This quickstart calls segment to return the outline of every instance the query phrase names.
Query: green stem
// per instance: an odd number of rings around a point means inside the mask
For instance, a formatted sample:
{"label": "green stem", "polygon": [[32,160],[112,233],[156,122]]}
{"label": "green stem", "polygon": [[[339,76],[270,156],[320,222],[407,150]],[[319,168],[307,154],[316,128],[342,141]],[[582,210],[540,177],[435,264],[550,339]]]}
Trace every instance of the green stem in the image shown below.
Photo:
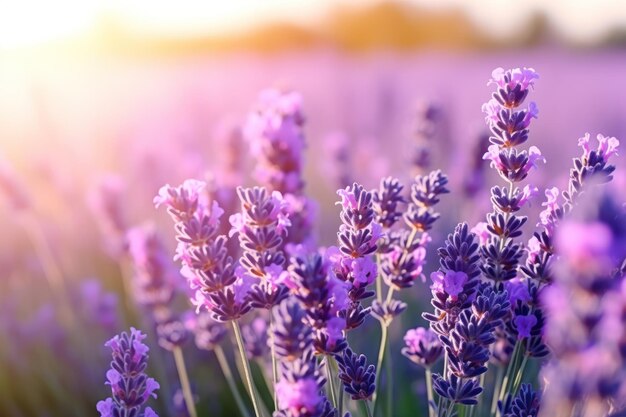
{"label": "green stem", "polygon": [[183,396],[186,404],[186,407],[191,417],[197,417],[197,413],[196,411],[192,393],[186,368],[183,355],[182,350],[179,346],[173,348],[173,353],[183,392]]}
{"label": "green stem", "polygon": [[373,395],[373,402],[374,414],[377,410],[379,392],[380,386],[380,380],[381,370],[383,363],[386,350],[388,333],[388,326],[381,321],[381,340],[379,348],[378,358],[377,362],[375,383],[376,383],[375,391]]}
{"label": "green stem", "polygon": [[449,405],[446,411],[446,413],[444,417],[451,417],[451,414],[453,410],[455,403],[454,401],[450,401]]}
{"label": "green stem", "polygon": [[261,417],[261,414],[259,408],[257,395],[255,386],[254,385],[249,363],[244,349],[243,338],[241,334],[241,330],[237,321],[232,319],[232,324],[240,355],[243,368],[244,368],[245,377],[248,388],[249,394],[252,401],[254,410],[256,417]]}
{"label": "green stem", "polygon": [[434,405],[434,396],[432,384],[432,373],[430,367],[425,368],[425,375],[427,391],[428,411],[428,416],[430,417],[434,417],[434,411],[431,405],[431,404]]}
{"label": "green stem", "polygon": [[232,393],[238,408],[242,416],[243,417],[250,417],[250,415],[238,389],[235,381],[229,364],[221,346],[217,345],[214,349],[218,362],[223,373],[226,379],[228,385]]}
{"label": "green stem", "polygon": [[498,366],[494,388],[492,395],[492,400],[490,412],[490,416],[495,416],[497,408],[498,396],[499,391],[501,388],[503,382],[504,372],[504,367]]}
{"label": "green stem", "polygon": [[372,410],[370,406],[368,401],[366,400],[362,400],[362,405],[363,403],[364,407],[366,410],[367,417],[373,417]]}
{"label": "green stem", "polygon": [[386,391],[387,395],[386,396],[387,405],[386,409],[387,413],[386,416],[393,416],[393,364],[390,345],[389,343],[386,343],[386,359],[385,364],[387,388]]}
{"label": "green stem", "polygon": [[331,357],[332,356],[328,355],[326,357],[326,366],[325,366],[330,389],[332,402],[333,406],[337,409],[338,408],[338,404],[336,396],[336,394],[332,372],[330,367]]}
{"label": "green stem", "polygon": [[508,391],[510,380],[516,367],[516,363],[518,359],[521,344],[517,341],[515,345],[514,350],[511,356],[511,359],[508,365],[507,369],[498,397],[499,401],[504,401],[504,397]]}
{"label": "green stem", "polygon": [[529,357],[528,355],[524,355],[522,362],[518,371],[515,379],[513,385],[512,394],[516,394],[520,386],[523,379],[523,376]]}
{"label": "green stem", "polygon": [[[344,402],[344,390],[341,383],[340,382],[338,389],[338,401],[337,408],[339,411],[339,416],[341,417],[343,416]],[[334,358],[332,358],[333,369],[336,375],[337,373],[338,375],[338,367],[336,362]]]}
{"label": "green stem", "polygon": [[386,298],[386,303],[388,306],[392,298],[394,292],[394,288],[392,287],[390,287]]}
{"label": "green stem", "polygon": [[271,310],[270,313],[270,338],[271,352],[272,366],[273,386],[272,393],[273,391],[274,409],[276,411],[278,411],[278,399],[276,393],[276,385],[278,381],[278,371],[275,351],[274,336],[274,332],[273,315]]}

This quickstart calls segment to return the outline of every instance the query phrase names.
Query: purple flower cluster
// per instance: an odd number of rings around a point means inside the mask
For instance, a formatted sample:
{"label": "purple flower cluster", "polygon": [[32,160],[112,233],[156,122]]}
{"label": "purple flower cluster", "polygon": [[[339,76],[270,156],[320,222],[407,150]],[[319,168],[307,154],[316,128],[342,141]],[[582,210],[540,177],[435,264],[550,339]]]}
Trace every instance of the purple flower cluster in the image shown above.
{"label": "purple flower cluster", "polygon": [[288,215],[286,202],[280,193],[275,191],[270,194],[265,188],[256,187],[252,188],[245,188],[239,187],[237,191],[241,204],[241,212],[231,216],[230,221],[232,227],[230,235],[237,234],[243,253],[240,259],[240,263],[244,270],[240,273],[253,283],[250,294],[251,305],[256,308],[269,309],[278,304],[288,296],[288,289],[282,282],[284,270],[285,257],[281,247],[288,228],[291,224]]}
{"label": "purple flower cluster", "polygon": [[415,232],[425,232],[431,229],[432,225],[441,215],[434,211],[434,207],[440,200],[441,195],[450,192],[446,187],[448,181],[447,177],[439,170],[435,170],[424,176],[416,176],[415,181],[411,187],[411,198],[404,216],[405,221]]}
{"label": "purple flower cluster", "polygon": [[506,281],[516,277],[518,264],[523,252],[523,246],[513,240],[522,234],[521,228],[527,222],[527,217],[514,214],[536,193],[536,188],[528,185],[522,190],[516,184],[525,179],[532,168],[536,167],[537,162],[544,159],[538,148],[532,146],[527,150],[518,151],[517,147],[525,143],[528,139],[530,120],[537,117],[538,112],[535,103],[531,102],[527,109],[519,109],[538,76],[534,70],[525,68],[505,71],[500,68],[494,70],[489,84],[496,84],[496,90],[491,100],[482,107],[486,115],[486,121],[492,133],[490,140],[492,144],[483,158],[491,161],[491,165],[508,184],[508,187],[495,187],[491,189],[491,200],[494,210],[487,218],[487,229],[492,236],[480,251],[485,263],[480,267],[487,278],[496,281]]}
{"label": "purple flower cluster", "polygon": [[377,267],[371,255],[377,250],[377,243],[382,234],[382,227],[374,221],[374,212],[372,204],[372,194],[364,189],[361,185],[355,183],[350,187],[336,191],[341,198],[340,204],[342,208],[340,215],[342,222],[338,233],[339,247],[329,247],[326,252],[326,257],[332,264],[331,271],[337,278],[350,286],[348,293],[349,299],[349,305],[347,309],[342,311],[342,316],[346,321],[346,330],[351,330],[361,325],[371,310],[361,305],[362,300],[372,297],[375,293],[366,287],[373,283],[377,275]]}
{"label": "purple flower cluster", "polygon": [[169,214],[174,221],[178,244],[175,257],[182,262],[181,274],[186,278],[190,289],[195,292],[191,300],[198,310],[203,307],[210,311],[214,319],[221,321],[229,321],[239,318],[251,309],[248,294],[254,281],[240,269],[236,269],[236,265],[228,254],[226,247],[227,238],[223,235],[218,235],[219,219],[223,212],[216,202],[209,204],[206,197],[206,183],[194,180],[188,180],[178,187],[163,186],[154,200],[155,206],[165,205]]}
{"label": "purple flower cluster", "polygon": [[96,407],[102,417],[133,417],[137,416],[150,417],[157,417],[157,415],[150,407],[146,407],[141,415],[141,410],[151,396],[156,397],[154,391],[159,388],[159,384],[152,378],[146,376],[145,371],[147,364],[149,348],[142,341],[147,337],[138,330],[131,328],[130,333],[123,332],[111,339],[104,345],[112,349],[111,369],[107,373],[107,385],[111,386],[112,396],[98,403]]}
{"label": "purple flower cluster", "polygon": [[281,377],[275,388],[279,409],[273,416],[280,417],[334,417],[336,412],[322,391],[327,380],[320,373],[316,359],[311,348],[312,342],[312,329],[304,322],[306,315],[299,303],[293,300],[284,300],[274,311],[274,319],[273,338],[275,346],[275,353],[280,360],[281,370]]}
{"label": "purple flower cluster", "polygon": [[559,257],[555,262],[554,283],[543,292],[542,299],[547,312],[546,339],[554,353],[553,359],[541,370],[547,382],[542,410],[549,416],[557,410],[570,410],[583,404],[601,415],[626,408],[623,398],[626,393],[626,341],[624,330],[626,313],[626,210],[606,194],[599,194],[599,190],[587,189],[579,197],[575,206],[556,231],[555,240],[555,250]]}
{"label": "purple flower cluster", "polygon": [[434,389],[442,396],[453,402],[464,404],[477,404],[476,396],[483,391],[477,378],[487,371],[487,363],[490,357],[490,347],[496,340],[494,330],[502,325],[502,320],[508,316],[510,307],[507,292],[494,292],[490,284],[483,283],[478,290],[478,294],[471,307],[463,310],[456,321],[454,328],[449,331],[448,335],[440,335],[440,339],[446,350],[447,364],[447,376],[443,377],[438,374],[433,375]]}
{"label": "purple flower cluster", "polygon": [[370,363],[368,366],[366,356],[362,354],[358,355],[353,352],[350,348],[346,348],[341,355],[336,356],[337,363],[339,367],[339,371],[338,378],[342,381],[345,392],[350,395],[353,400],[369,400],[375,392],[376,386],[376,367]]}
{"label": "purple flower cluster", "polygon": [[[426,230],[430,229],[440,215],[433,208],[438,202],[441,195],[447,193],[447,177],[439,171],[434,171],[425,176],[417,175],[411,189],[410,202],[402,194],[403,187],[397,179],[389,177],[382,180],[378,189],[373,191],[373,207],[376,215],[375,221],[383,227],[384,233],[378,245],[379,272],[382,279],[389,288],[388,296],[384,300],[382,290],[378,297],[372,304],[372,314],[382,323],[387,325],[407,308],[406,304],[392,298],[394,291],[412,287],[417,279],[425,280],[423,268],[426,263],[426,245],[431,239]],[[402,228],[391,230],[402,216],[410,229]]]}
{"label": "purple flower cluster", "polygon": [[257,180],[272,189],[284,193],[299,194],[304,186],[302,179],[302,154],[304,147],[304,135],[302,130],[305,119],[302,110],[302,97],[296,92],[284,93],[276,89],[267,89],[260,93],[254,110],[250,113],[243,133],[250,144],[251,151],[257,162],[257,166],[254,173]]}
{"label": "purple flower cluster", "polygon": [[276,89],[268,89],[261,92],[254,110],[249,114],[244,133],[250,145],[251,152],[257,163],[254,174],[259,183],[271,191],[279,191],[289,203],[288,207],[292,222],[286,242],[301,243],[310,239],[310,232],[313,225],[316,208],[314,202],[303,195],[304,182],[302,177],[304,141],[303,127],[305,119],[302,110],[302,97],[296,92],[282,92]]}
{"label": "purple flower cluster", "polygon": [[522,384],[518,394],[514,397],[508,396],[506,400],[499,405],[500,414],[504,417],[537,417],[539,413],[540,397],[539,393],[534,391],[530,384]]}
{"label": "purple flower cluster", "polygon": [[430,368],[440,359],[443,353],[443,347],[436,333],[429,329],[421,327],[417,327],[406,332],[404,338],[405,346],[402,350],[402,354],[415,363],[425,368]]}
{"label": "purple flower cluster", "polygon": [[476,297],[480,280],[479,257],[478,252],[479,246],[476,240],[476,235],[470,232],[468,226],[463,223],[456,226],[454,233],[449,235],[443,247],[439,249],[440,265],[440,270],[431,274],[432,283],[431,288],[432,298],[431,303],[435,309],[434,313],[423,313],[422,316],[431,323],[432,330],[442,336],[448,336],[450,331],[454,329],[462,311],[471,307],[472,303]]}
{"label": "purple flower cluster", "polygon": [[351,304],[347,293],[351,287],[349,283],[342,281],[332,274],[332,264],[329,258],[317,254],[307,256],[297,256],[292,258],[285,281],[286,285],[300,302],[306,313],[305,321],[313,330],[313,344],[317,353],[324,354],[334,354],[344,350],[347,344],[344,334],[346,327],[345,311]]}

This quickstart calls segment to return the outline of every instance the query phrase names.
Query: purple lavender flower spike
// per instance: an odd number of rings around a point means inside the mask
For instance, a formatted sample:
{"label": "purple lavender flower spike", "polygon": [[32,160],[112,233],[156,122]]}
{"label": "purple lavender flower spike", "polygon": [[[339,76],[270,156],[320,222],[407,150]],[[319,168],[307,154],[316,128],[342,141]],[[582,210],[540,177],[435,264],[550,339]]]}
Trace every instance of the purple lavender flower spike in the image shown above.
{"label": "purple lavender flower spike", "polygon": [[288,203],[292,225],[289,229],[289,234],[284,237],[284,242],[301,243],[310,240],[316,207],[314,202],[303,195],[304,183],[302,173],[305,142],[303,131],[304,120],[301,96],[295,92],[282,92],[276,89],[267,89],[260,93],[255,109],[249,114],[244,133],[257,163],[254,174],[259,183],[271,191],[279,191]]}
{"label": "purple lavender flower spike", "polygon": [[333,275],[350,286],[348,294],[351,303],[346,310],[341,311],[341,317],[346,320],[346,330],[350,330],[360,326],[371,310],[362,306],[361,301],[373,296],[374,292],[366,288],[376,280],[377,270],[376,265],[371,256],[377,249],[378,242],[382,235],[382,227],[374,221],[375,214],[372,203],[372,194],[364,189],[360,184],[355,184],[343,190],[338,190],[337,193],[341,198],[340,204],[342,208],[340,215],[342,222],[338,234],[339,248],[333,247],[328,248],[326,256],[332,264],[331,270]]}
{"label": "purple lavender flower spike", "polygon": [[239,318],[251,309],[248,294],[252,286],[252,279],[245,274],[242,269],[237,267],[228,253],[226,236],[217,234],[220,224],[219,218],[224,212],[215,201],[209,203],[206,191],[206,183],[194,180],[187,180],[180,187],[163,186],[154,200],[156,206],[165,205],[170,216],[174,221],[178,244],[176,252],[176,259],[180,259],[182,263],[181,273],[187,280],[190,289],[194,294],[190,300],[198,308],[207,308],[217,321],[229,321]]}
{"label": "purple lavender flower spike", "polygon": [[126,417],[135,416],[152,417],[157,415],[148,407],[140,414],[143,407],[151,396],[156,398],[155,391],[159,388],[159,384],[152,378],[148,378],[145,373],[148,357],[149,348],[142,341],[146,336],[132,327],[130,333],[123,332],[104,344],[112,350],[112,357],[111,368],[107,373],[107,385],[110,385],[112,393],[111,397],[99,402],[96,407],[102,417]]}
{"label": "purple lavender flower spike", "polygon": [[374,364],[367,365],[367,360],[366,356],[362,354],[357,356],[350,348],[346,348],[341,355],[336,355],[337,363],[339,367],[339,371],[338,378],[342,381],[345,392],[350,395],[353,400],[369,400],[374,393],[376,385],[376,370]]}
{"label": "purple lavender flower spike", "polygon": [[499,402],[498,406],[501,414],[504,417],[537,417],[539,413],[540,403],[540,396],[538,392],[535,392],[530,384],[522,384],[518,393],[514,398],[510,396],[503,402]]}
{"label": "purple lavender flower spike", "polygon": [[[475,234],[469,232],[467,224],[458,224],[453,234],[449,235],[443,247],[439,249],[440,262],[441,266],[440,271],[432,274],[433,282],[431,289],[433,297],[431,303],[435,308],[435,314],[423,313],[422,316],[431,323],[432,330],[441,335],[447,335],[454,327],[461,311],[470,307],[477,294],[480,273],[479,266],[478,245]],[[449,289],[453,294],[447,293]]]}
{"label": "purple lavender flower spike", "polygon": [[311,328],[304,323],[305,313],[299,303],[285,299],[274,311],[274,324],[273,332],[276,356],[285,361],[293,361],[302,356],[305,351],[310,348],[310,343],[312,335]]}
{"label": "purple lavender flower spike", "polygon": [[464,380],[453,374],[447,379],[444,379],[440,374],[433,374],[433,388],[437,394],[456,403],[467,405],[475,405],[478,403],[477,398],[483,391],[482,387],[480,387],[479,382],[475,379]]}
{"label": "purple lavender flower spike", "polygon": [[399,290],[412,287],[417,279],[425,280],[423,269],[426,263],[426,245],[430,240],[430,236],[424,232],[419,240],[411,239],[411,232],[404,229],[403,230],[391,232],[384,238],[380,248],[380,264],[381,274],[386,284],[396,290]]}
{"label": "purple lavender flower spike", "polygon": [[327,380],[321,376],[320,370],[312,348],[312,331],[303,321],[305,317],[305,313],[299,303],[292,299],[286,299],[274,311],[274,350],[280,361],[281,377],[276,386],[276,392],[279,409],[273,415],[277,417],[334,417],[336,412],[330,405],[322,391]]}
{"label": "purple lavender flower spike", "polygon": [[413,229],[420,232],[424,232],[430,230],[434,222],[440,217],[439,213],[436,213],[433,208],[440,200],[440,196],[450,192],[446,187],[448,179],[440,170],[430,172],[428,175],[422,176],[419,175],[415,177],[415,182],[411,188],[411,200],[404,215],[405,222]]}
{"label": "purple lavender flower spike", "polygon": [[371,310],[371,314],[377,319],[383,323],[389,325],[393,320],[395,318],[404,312],[407,308],[407,304],[399,300],[391,299],[392,300],[379,302],[380,301],[376,300],[372,303]]}
{"label": "purple lavender flower spike", "polygon": [[279,192],[268,193],[264,188],[255,187],[246,189],[239,187],[237,192],[241,202],[241,213],[231,216],[230,222],[233,227],[231,233],[237,233],[243,253],[240,262],[245,269],[248,276],[258,282],[253,285],[250,295],[251,305],[256,308],[269,309],[280,302],[288,296],[288,288],[280,282],[281,275],[284,271],[285,257],[281,247],[284,238],[290,225],[287,210],[287,205]]}
{"label": "purple lavender flower spike", "polygon": [[406,346],[402,348],[402,354],[413,362],[425,368],[429,368],[437,362],[441,357],[443,353],[443,348],[436,334],[432,330],[421,327],[408,330],[404,337],[404,341]]}
{"label": "purple lavender flower spike", "polygon": [[294,257],[288,269],[285,283],[302,305],[306,314],[305,322],[313,329],[313,341],[316,352],[323,354],[333,354],[342,351],[348,345],[343,333],[346,327],[346,319],[338,316],[349,307],[348,291],[350,287],[349,283],[341,281],[330,274],[331,261],[317,254],[307,257]]}
{"label": "purple lavender flower spike", "polygon": [[372,192],[372,202],[375,213],[375,221],[385,228],[388,229],[392,227],[402,215],[401,209],[402,205],[406,203],[405,199],[402,194],[403,188],[398,179],[390,177],[381,179],[379,189]]}

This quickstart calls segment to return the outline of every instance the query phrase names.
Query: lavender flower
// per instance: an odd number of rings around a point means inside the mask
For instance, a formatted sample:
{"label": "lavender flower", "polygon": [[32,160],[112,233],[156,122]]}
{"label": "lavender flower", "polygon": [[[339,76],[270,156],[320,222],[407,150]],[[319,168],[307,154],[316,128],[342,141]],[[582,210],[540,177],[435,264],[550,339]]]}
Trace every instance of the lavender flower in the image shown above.
{"label": "lavender flower", "polygon": [[312,331],[303,321],[306,315],[297,301],[286,299],[274,311],[274,332],[273,337],[275,353],[280,360],[281,370],[281,377],[276,386],[276,393],[279,409],[274,415],[280,417],[329,417],[334,416],[336,412],[330,405],[323,392],[323,388],[326,381],[321,375],[316,359],[311,348],[312,340]]}
{"label": "lavender flower", "polygon": [[450,192],[446,187],[448,179],[441,171],[437,170],[429,173],[427,176],[415,176],[415,182],[411,188],[411,200],[404,215],[404,220],[412,229],[420,232],[424,232],[430,230],[433,224],[441,215],[434,211],[434,207],[440,200],[440,196]]}
{"label": "lavender flower", "polygon": [[298,303],[288,300],[284,300],[273,313],[275,324],[273,328],[273,332],[276,356],[285,361],[293,361],[301,357],[310,346],[312,331],[304,322],[305,317],[305,313]]}
{"label": "lavender flower", "polygon": [[230,235],[238,234],[240,245],[244,252],[240,262],[250,280],[260,280],[253,285],[250,295],[251,305],[256,308],[270,309],[288,296],[288,288],[280,282],[280,277],[284,270],[285,257],[281,247],[288,228],[291,224],[288,217],[287,205],[279,192],[274,192],[270,195],[264,188],[257,187],[246,189],[239,187],[237,191],[241,202],[241,212],[230,217],[232,227]]}
{"label": "lavender flower", "polygon": [[159,384],[152,378],[148,378],[145,373],[148,357],[148,346],[142,343],[146,336],[134,328],[131,328],[130,333],[123,332],[104,344],[112,350],[112,357],[111,368],[107,373],[107,385],[111,385],[112,397],[99,402],[96,407],[102,417],[128,417],[141,415],[145,417],[157,417],[156,413],[149,407],[145,408],[143,414],[139,414],[150,396],[156,397],[154,391],[159,388]]}
{"label": "lavender flower", "polygon": [[179,243],[176,252],[176,258],[182,261],[181,274],[186,278],[190,289],[195,293],[191,300],[198,309],[203,307],[209,310],[217,321],[229,321],[239,318],[251,309],[248,294],[252,285],[252,279],[244,273],[243,269],[237,267],[228,253],[226,246],[227,238],[223,235],[218,235],[219,219],[223,212],[216,202],[208,203],[206,196],[206,183],[194,180],[188,180],[178,187],[165,186],[160,189],[159,194],[154,200],[155,206],[165,205],[169,214],[175,223],[176,237]]}
{"label": "lavender flower", "polygon": [[257,165],[254,173],[257,180],[270,191],[279,191],[289,204],[288,208],[291,220],[288,235],[284,236],[284,242],[301,243],[311,239],[310,233],[313,225],[316,208],[314,202],[303,195],[304,182],[302,177],[303,155],[305,144],[303,129],[304,120],[301,95],[294,92],[285,93],[275,89],[268,89],[261,92],[255,109],[250,113],[245,129],[245,136],[257,161]]}
{"label": "lavender flower", "polygon": [[318,254],[305,257],[298,256],[293,257],[285,278],[285,283],[302,305],[306,314],[305,322],[313,329],[313,342],[316,352],[326,354],[332,354],[342,351],[347,345],[343,332],[346,327],[346,319],[340,315],[351,305],[348,295],[350,284],[342,281],[331,275],[331,269],[332,265],[331,260]]}
{"label": "lavender flower", "polygon": [[402,195],[403,187],[397,178],[388,177],[381,180],[379,189],[372,192],[372,205],[375,212],[375,221],[387,230],[392,227],[402,215],[401,209],[402,205],[406,203],[405,199]]}
{"label": "lavender flower", "polygon": [[377,274],[377,267],[370,255],[376,251],[378,241],[382,233],[381,226],[374,222],[375,214],[372,205],[372,194],[356,183],[344,190],[336,191],[341,198],[342,209],[340,215],[342,222],[338,234],[339,248],[333,247],[328,248],[326,257],[332,262],[332,272],[340,280],[347,283],[351,286],[348,293],[351,303],[348,309],[342,312],[342,316],[346,321],[346,330],[353,329],[361,325],[369,313],[369,308],[365,308],[361,305],[361,301],[374,295],[373,291],[367,290],[367,286],[374,282]]}
{"label": "lavender flower", "polygon": [[402,354],[415,363],[425,368],[429,368],[439,360],[443,353],[443,348],[436,334],[432,330],[421,327],[408,330],[404,337],[405,346],[402,350]]}
{"label": "lavender flower", "polygon": [[368,365],[366,356],[362,354],[357,356],[350,348],[346,348],[341,355],[337,355],[336,358],[339,368],[338,378],[342,381],[345,392],[350,395],[353,400],[369,400],[374,393],[376,385],[376,368],[373,364]]}
{"label": "lavender flower", "polygon": [[461,311],[470,307],[477,294],[480,273],[479,266],[478,244],[475,235],[469,232],[467,224],[463,223],[456,227],[454,233],[449,235],[443,247],[439,249],[440,262],[441,266],[440,271],[431,274],[432,281],[431,292],[433,296],[431,303],[435,308],[434,314],[423,312],[422,316],[431,323],[432,330],[443,336],[447,335],[455,326]]}
{"label": "lavender flower", "polygon": [[530,384],[522,384],[518,394],[513,398],[509,396],[504,402],[499,404],[500,414],[504,417],[537,417],[539,413],[540,397],[539,393],[535,392]]}
{"label": "lavender flower", "polygon": [[[622,329],[624,324],[626,276],[622,267],[626,256],[626,211],[605,194],[598,195],[598,190],[588,189],[576,199],[578,203],[556,231],[555,242],[565,242],[565,238],[561,233],[569,233],[563,248],[569,256],[563,255],[555,263],[554,283],[543,292],[541,299],[547,310],[546,338],[555,355],[542,372],[547,383],[541,415],[558,415],[569,414],[577,403],[583,403],[596,411],[599,416],[626,409],[626,405],[619,401],[625,391],[626,359]],[[589,244],[599,237],[603,237],[606,241]],[[556,253],[560,252],[561,245],[556,245]],[[586,252],[594,256],[580,255]],[[602,265],[594,263],[601,259]],[[602,233],[597,232],[601,224]]]}
{"label": "lavender flower", "polygon": [[431,239],[427,233],[423,233],[419,240],[414,238],[415,235],[407,230],[400,230],[400,231],[389,233],[383,241],[384,248],[380,256],[380,268],[382,273],[382,277],[387,285],[395,290],[399,290],[412,287],[417,279],[425,280],[423,273],[423,268],[426,263],[426,245]]}
{"label": "lavender flower", "polygon": [[244,131],[244,135],[250,144],[252,153],[257,158],[258,164],[254,174],[258,181],[274,190],[284,193],[291,193],[298,194],[303,186],[301,177],[302,163],[302,151],[304,147],[304,136],[302,130],[304,119],[302,111],[302,98],[297,92],[284,93],[276,89],[268,89],[261,92],[254,110],[249,115]]}

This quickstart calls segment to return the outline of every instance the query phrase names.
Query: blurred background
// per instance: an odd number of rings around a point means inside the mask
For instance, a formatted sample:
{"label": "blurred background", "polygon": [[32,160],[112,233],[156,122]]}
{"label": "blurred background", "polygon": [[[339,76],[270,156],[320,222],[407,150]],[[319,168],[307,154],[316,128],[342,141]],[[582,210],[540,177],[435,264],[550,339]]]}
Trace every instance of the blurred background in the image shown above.
{"label": "blurred background", "polygon": [[[432,245],[434,249],[461,218],[475,225],[489,209],[488,188],[496,181],[481,160],[488,134],[480,106],[490,98],[491,87],[485,86],[494,67],[534,67],[541,77],[530,97],[540,107],[539,119],[532,125],[530,144],[540,147],[548,162],[532,177],[539,187],[565,186],[571,159],[578,154],[577,141],[585,132],[626,138],[626,8],[621,0],[529,0],[522,2],[494,0],[332,0],[132,1],[110,0],[0,1],[0,338],[0,409],[0,416],[88,415],[95,412],[94,403],[108,394],[103,382],[108,359],[103,342],[130,324],[141,325],[135,304],[124,295],[124,269],[110,236],[134,225],[155,221],[170,254],[174,248],[173,231],[164,213],[154,211],[151,200],[163,183],[178,184],[185,178],[208,178],[221,184],[254,184],[248,173],[255,164],[239,131],[261,90],[271,86],[302,93],[306,118],[306,193],[320,203],[316,231],[321,245],[334,244],[338,223],[335,190],[354,180],[375,188],[381,176],[394,175],[407,182],[414,174],[441,167],[450,177],[453,196],[442,203],[444,215]],[[197,388],[202,406],[218,415],[231,415],[232,401],[204,378]],[[177,390],[161,393],[161,415],[177,415],[171,402]],[[393,330],[396,338],[422,320],[416,312]],[[64,303],[84,322],[75,327],[62,324]],[[59,302],[51,289],[55,280],[62,281],[72,299]],[[616,187],[626,187],[624,158],[617,159]],[[206,369],[197,368],[198,380],[216,364],[205,358]],[[406,398],[423,388],[407,387]],[[111,224],[112,217],[123,220],[124,226]]]}

